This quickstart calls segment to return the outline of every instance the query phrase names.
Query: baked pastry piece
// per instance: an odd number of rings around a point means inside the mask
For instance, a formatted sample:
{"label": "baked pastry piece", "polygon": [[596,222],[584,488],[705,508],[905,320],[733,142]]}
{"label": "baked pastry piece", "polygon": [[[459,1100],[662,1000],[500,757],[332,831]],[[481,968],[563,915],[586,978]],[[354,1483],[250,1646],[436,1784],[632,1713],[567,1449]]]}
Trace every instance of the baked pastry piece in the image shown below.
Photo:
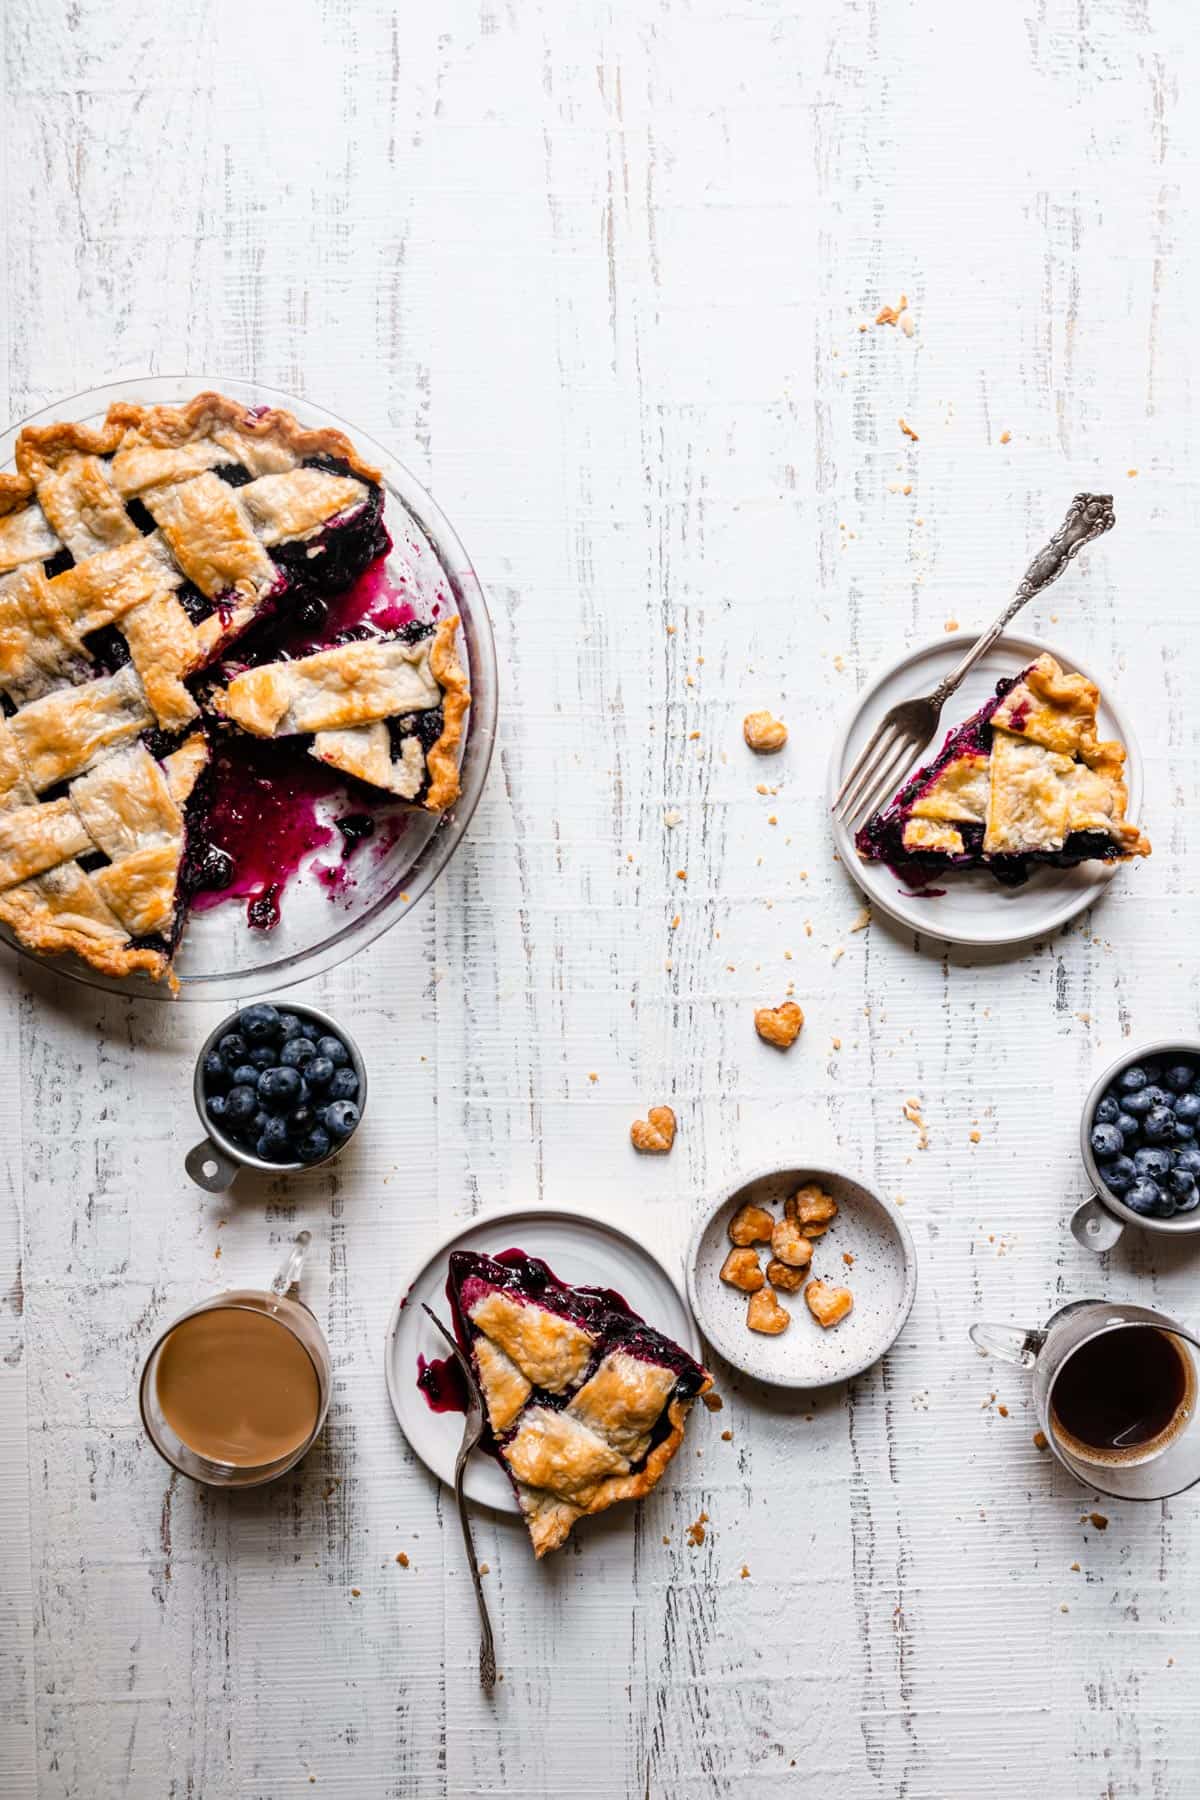
{"label": "baked pastry piece", "polygon": [[261,738],[311,735],[310,754],[324,763],[407,801],[423,797],[424,806],[439,812],[458,795],[458,749],[469,701],[466,679],[455,652],[456,616],[436,626],[409,627],[399,634],[368,634],[301,658],[247,668],[212,698],[217,710],[243,730]]}
{"label": "baked pastry piece", "polygon": [[[257,655],[297,625],[319,638],[328,602],[389,548],[380,477],[339,431],[305,429],[290,414],[203,393],[179,408],[114,404],[98,427],[67,422],[23,429],[16,442],[14,471],[0,476],[0,917],[27,946],[45,953],[70,950],[108,974],[167,973],[203,859],[202,826],[214,790],[209,738],[239,729],[236,706],[215,719],[209,672],[252,627]],[[381,634],[368,625],[358,630],[371,643],[343,644],[293,663],[275,664],[295,689],[287,729],[314,733],[312,752],[334,769],[439,811],[458,797],[457,755],[469,701],[449,619],[438,627],[408,627],[413,642],[391,651],[420,682],[392,679],[391,698],[412,693],[411,705],[374,710],[387,685],[375,669]],[[336,683],[341,703],[322,725],[300,723],[305,677],[310,689]],[[260,668],[239,679],[266,686],[272,671]]]}
{"label": "baked pastry piece", "polygon": [[459,1338],[468,1352],[485,1402],[493,1447],[510,1476],[538,1558],[563,1544],[576,1521],[625,1499],[639,1499],[656,1485],[681,1443],[692,1400],[712,1387],[711,1377],[686,1351],[647,1325],[612,1291],[565,1286],[541,1261],[512,1250],[495,1259],[461,1251],[450,1254],[448,1288]]}
{"label": "baked pastry piece", "polygon": [[857,834],[856,847],[863,860],[886,862],[904,876],[921,878],[954,869],[982,868],[1006,886],[1023,884],[1037,865],[1071,867],[1088,860],[1112,861],[1151,854],[1149,841],[1126,819],[1125,750],[1121,743],[1097,738],[1098,688],[1079,673],[1067,673],[1045,653],[1017,677],[1001,681],[989,703],[949,734],[934,761],[911,776],[888,806],[870,817]]}

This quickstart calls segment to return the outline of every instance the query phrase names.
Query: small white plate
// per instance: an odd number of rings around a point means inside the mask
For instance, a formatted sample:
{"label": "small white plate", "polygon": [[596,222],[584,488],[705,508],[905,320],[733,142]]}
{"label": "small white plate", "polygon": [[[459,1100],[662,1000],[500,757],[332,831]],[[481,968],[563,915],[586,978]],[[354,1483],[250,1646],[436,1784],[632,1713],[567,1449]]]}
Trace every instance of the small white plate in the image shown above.
{"label": "small white plate", "polygon": [[[631,1236],[606,1221],[564,1209],[497,1210],[451,1235],[428,1257],[392,1311],[385,1344],[385,1369],[391,1405],[411,1447],[433,1473],[450,1486],[464,1421],[460,1413],[434,1413],[417,1384],[419,1355],[431,1362],[450,1352],[421,1307],[425,1302],[452,1328],[451,1312],[445,1289],[450,1251],[465,1250],[491,1256],[513,1247],[544,1260],[559,1279],[572,1285],[612,1288],[649,1324],[701,1360],[701,1347],[690,1315],[676,1283],[655,1256]],[[519,1511],[509,1480],[493,1457],[477,1453],[468,1464],[464,1490],[472,1500],[512,1514]]]}
{"label": "small white plate", "polygon": [[[863,863],[843,822],[832,820],[835,841],[844,866],[872,902],[920,933],[957,944],[997,946],[1051,933],[1098,899],[1122,864],[1084,863],[1073,869],[1038,868],[1023,887],[1007,889],[982,871],[950,871],[930,883],[945,894],[920,897],[884,863]],[[914,649],[876,679],[857,700],[832,749],[827,793],[830,805],[864,744],[893,703],[928,693],[962,659],[971,641],[970,633],[954,633]],[[937,739],[913,767],[935,755],[948,731],[965,721],[990,698],[999,679],[1017,674],[1039,655],[1048,651],[1064,668],[1096,680],[1072,653],[1019,637],[1005,636],[986,654],[945,707]],[[1129,725],[1100,682],[1099,730],[1102,738],[1119,738],[1127,749],[1128,818],[1139,820],[1142,797],[1142,759]],[[912,769],[903,771],[886,798],[885,805],[902,786]]]}
{"label": "small white plate", "polygon": [[[862,1182],[834,1169],[800,1166],[745,1176],[724,1192],[694,1233],[686,1264],[688,1292],[695,1317],[706,1338],[727,1362],[759,1380],[782,1387],[814,1389],[850,1379],[873,1365],[894,1343],[909,1316],[916,1290],[916,1255],[910,1233],[897,1212]],[[752,1332],[746,1322],[748,1295],[719,1280],[719,1271],[731,1247],[727,1229],[735,1212],[746,1203],[758,1204],[781,1219],[785,1199],[807,1182],[815,1182],[833,1197],[840,1209],[828,1232],[816,1240],[809,1275],[852,1290],[854,1309],[840,1324],[825,1330],[810,1315],[802,1292],[777,1294],[778,1301],[793,1315],[791,1325],[776,1338]],[[852,1266],[843,1262],[845,1252],[854,1257]],[[765,1262],[766,1246],[758,1247]]]}

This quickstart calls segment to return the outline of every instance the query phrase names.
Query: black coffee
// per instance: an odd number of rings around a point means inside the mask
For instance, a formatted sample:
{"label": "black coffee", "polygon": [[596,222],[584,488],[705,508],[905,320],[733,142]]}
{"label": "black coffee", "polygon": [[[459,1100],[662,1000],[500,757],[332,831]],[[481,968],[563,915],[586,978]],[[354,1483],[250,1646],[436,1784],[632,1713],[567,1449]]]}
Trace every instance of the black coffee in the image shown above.
{"label": "black coffee", "polygon": [[1052,1410],[1067,1437],[1107,1459],[1118,1460],[1164,1437],[1177,1422],[1191,1385],[1190,1370],[1174,1340],[1154,1327],[1129,1325],[1105,1331],[1072,1353],[1056,1379],[1052,1393]]}

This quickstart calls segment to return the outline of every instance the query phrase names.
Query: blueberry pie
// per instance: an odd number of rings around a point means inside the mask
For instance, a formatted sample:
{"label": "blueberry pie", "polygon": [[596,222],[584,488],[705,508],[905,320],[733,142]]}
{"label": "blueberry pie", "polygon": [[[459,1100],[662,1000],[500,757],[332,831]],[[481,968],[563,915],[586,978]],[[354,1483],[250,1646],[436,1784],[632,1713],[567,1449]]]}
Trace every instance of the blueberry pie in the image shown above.
{"label": "blueberry pie", "polygon": [[[344,593],[389,547],[380,477],[339,431],[304,429],[290,414],[203,393],[182,407],[113,405],[99,426],[64,423],[23,429],[17,440],[14,473],[0,475],[0,916],[25,946],[44,953],[71,951],[105,973],[168,975],[191,898],[225,855],[205,841],[204,828],[222,780],[214,750],[235,736],[294,737],[301,752],[375,792],[442,812],[458,797],[458,756],[470,696],[455,651],[456,619],[405,623],[390,632],[370,620],[321,640],[329,598]],[[309,654],[293,658],[286,642],[299,624],[318,633]]]}
{"label": "blueberry pie", "polygon": [[1098,688],[1082,675],[1067,673],[1045,653],[1019,675],[999,682],[994,697],[964,724],[950,732],[935,759],[912,775],[888,806],[870,817],[855,837],[862,860],[888,863],[903,877],[921,879],[951,870],[980,867],[1006,886],[1021,885],[1039,864],[1065,868],[1090,860],[1114,861],[1151,854],[1149,841],[1126,819],[1125,750],[1121,743],[1097,738]]}
{"label": "blueberry pie", "polygon": [[492,1446],[512,1481],[537,1557],[562,1545],[578,1519],[651,1492],[679,1448],[692,1402],[712,1386],[711,1377],[686,1351],[650,1327],[613,1291],[563,1285],[541,1260],[511,1250],[494,1259],[461,1250],[450,1255],[448,1289],[460,1341],[466,1349],[485,1401]]}

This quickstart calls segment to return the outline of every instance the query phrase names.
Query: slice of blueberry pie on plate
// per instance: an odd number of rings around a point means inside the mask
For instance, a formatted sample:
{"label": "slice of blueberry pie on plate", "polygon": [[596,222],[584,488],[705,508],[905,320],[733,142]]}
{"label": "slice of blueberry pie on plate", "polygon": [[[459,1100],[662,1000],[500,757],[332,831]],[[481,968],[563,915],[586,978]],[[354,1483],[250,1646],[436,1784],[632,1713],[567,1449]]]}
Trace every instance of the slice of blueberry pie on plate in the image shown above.
{"label": "slice of blueberry pie on plate", "polygon": [[467,1351],[485,1403],[492,1450],[508,1474],[538,1558],[563,1544],[578,1520],[624,1500],[641,1498],[655,1487],[681,1445],[691,1403],[713,1386],[709,1374],[686,1350],[647,1324],[613,1290],[565,1285],[542,1260],[513,1250],[494,1257],[460,1249],[450,1254],[448,1284],[458,1337]]}
{"label": "slice of blueberry pie on plate", "polygon": [[992,696],[975,714],[949,733],[936,756],[907,780],[889,804],[870,817],[856,835],[855,846],[864,863],[884,863],[915,886],[965,870],[980,870],[1007,887],[1021,887],[1040,866],[1067,870],[1088,862],[1112,863],[1150,855],[1151,844],[1127,817],[1126,748],[1121,742],[1099,736],[1100,690],[1082,674],[1065,671],[1052,655],[1042,653],[1018,674],[999,681]]}
{"label": "slice of blueberry pie on plate", "polygon": [[454,804],[469,695],[456,652],[456,617],[382,625],[369,617],[339,632],[326,612],[389,549],[380,476],[338,429],[303,427],[290,413],[205,393],[180,406],[114,403],[100,423],[27,426],[15,439],[15,472],[0,475],[0,917],[22,944],[41,953],[71,952],[105,974],[168,977],[192,899],[229,856],[206,839],[206,823],[220,795],[221,747],[236,739],[281,739],[369,794],[443,813]]}

